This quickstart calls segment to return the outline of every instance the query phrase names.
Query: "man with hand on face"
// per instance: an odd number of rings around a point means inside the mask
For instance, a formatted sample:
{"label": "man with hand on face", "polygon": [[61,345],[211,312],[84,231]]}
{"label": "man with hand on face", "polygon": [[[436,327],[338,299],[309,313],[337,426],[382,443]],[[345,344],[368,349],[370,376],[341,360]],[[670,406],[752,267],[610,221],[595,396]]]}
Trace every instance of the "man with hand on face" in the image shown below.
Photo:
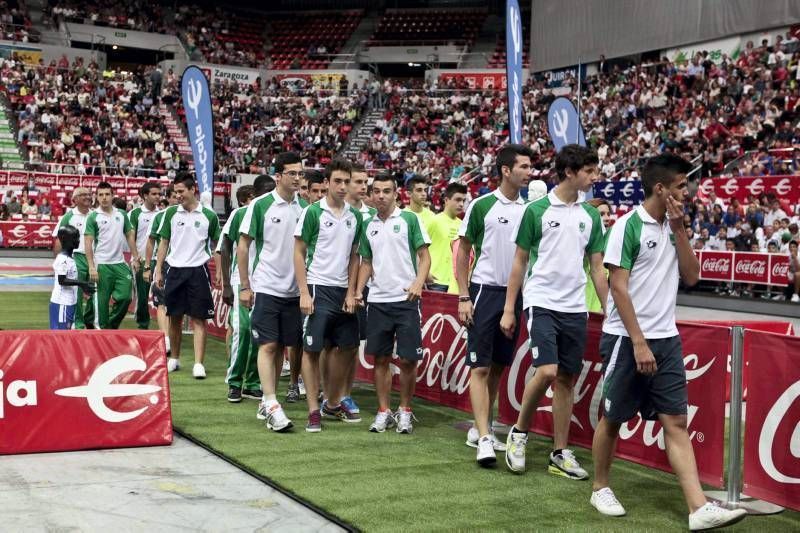
{"label": "man with hand on face", "polygon": [[548,472],[575,480],[587,479],[588,475],[570,450],[566,449],[574,396],[574,382],[582,367],[588,320],[585,295],[586,275],[583,267],[585,255],[589,257],[591,276],[601,302],[606,302],[608,285],[602,260],[603,242],[602,223],[597,209],[579,200],[581,192],[587,192],[599,176],[597,153],[585,147],[572,144],[564,146],[556,157],[555,166],[560,182],[546,197],[528,204],[513,236],[517,246],[509,278],[504,309],[500,327],[509,338],[513,338],[517,320],[517,297],[525,277],[523,299],[535,375],[526,384],[518,417],[507,438],[506,464],[514,473],[524,473],[527,432],[539,402],[549,387],[553,385],[553,450],[550,454]]}
{"label": "man with hand on face", "polygon": [[295,231],[294,264],[300,295],[300,309],[305,316],[302,372],[307,391],[309,414],[306,432],[321,432],[321,415],[317,396],[319,380],[319,353],[326,347],[331,350],[326,374],[326,392],[328,399],[322,410],[326,416],[347,422],[360,422],[360,415],[352,412],[340,402],[345,393],[349,366],[356,354],[359,343],[358,323],[354,313],[356,305],[355,293],[359,263],[357,250],[363,224],[362,215],[346,202],[348,184],[351,177],[351,166],[349,162],[335,158],[326,169],[327,196],[304,209]]}
{"label": "man with hand on face", "polygon": [[[413,429],[411,402],[416,381],[416,366],[422,355],[420,298],[430,266],[428,247],[430,240],[416,215],[399,209],[396,205],[396,183],[390,174],[380,174],[374,178],[373,187],[377,210],[366,222],[360,245],[361,263],[356,291],[362,305],[361,293],[370,278],[372,282],[368,295],[367,332],[366,353],[375,357],[375,383],[379,406],[375,420],[369,428],[371,432],[383,432],[396,423],[398,433],[411,433]],[[389,406],[392,378],[390,364],[396,342],[399,359],[400,379],[400,402],[397,413],[394,417]]]}
{"label": "man with hand on face", "polygon": [[[126,212],[113,207],[113,190],[108,182],[100,182],[95,190],[99,207],[90,213],[86,222],[84,242],[90,280],[96,283],[97,291],[94,296],[95,318],[95,327],[99,329],[118,329],[127,312],[131,300],[132,282],[131,267],[135,275],[141,265],[132,227]],[[130,267],[125,263],[124,254],[125,243],[132,254]]]}
{"label": "man with hand on face", "polygon": [[161,193],[160,183],[149,181],[140,188],[139,195],[143,201],[142,205],[133,209],[129,214],[131,225],[135,233],[136,247],[138,256],[143,262],[137,270],[136,279],[136,304],[135,317],[139,329],[148,329],[150,324],[149,303],[149,282],[144,279],[145,271],[150,269],[151,265],[145,261],[150,227],[151,222],[156,216]]}
{"label": "man with hand on face", "polygon": [[643,419],[660,421],[663,426],[667,455],[681,487],[690,513],[688,518],[690,530],[707,530],[736,523],[746,516],[744,509],[729,510],[707,502],[698,477],[694,454],[687,428],[687,411],[688,397],[681,341],[675,322],[676,297],[680,278],[690,286],[699,280],[700,265],[690,245],[683,223],[683,203],[688,199],[687,174],[693,168],[689,162],[673,154],[664,154],[647,160],[642,173],[642,184],[645,196],[643,203],[619,219],[610,230],[604,260],[610,271],[610,292],[607,305],[610,310],[603,327],[600,348],[604,370],[602,404],[605,412],[595,431],[592,449],[595,474],[590,502],[602,515],[621,516],[626,512],[609,487],[609,475],[620,426],[640,413]]}
{"label": "man with hand on face", "polygon": [[[276,188],[267,194],[256,198],[248,207],[241,225],[237,254],[241,305],[251,309],[251,326],[253,342],[258,345],[257,363],[263,394],[256,417],[266,421],[266,427],[276,432],[286,431],[293,426],[277,399],[277,383],[283,361],[284,348],[289,348],[291,353],[300,353],[302,321],[299,293],[294,273],[294,231],[302,210],[307,204],[297,193],[303,176],[302,159],[294,152],[283,152],[275,158]],[[254,256],[248,260],[248,250],[254,248]]]}
{"label": "man with hand on face", "polygon": [[[203,363],[206,345],[207,320],[214,317],[214,304],[211,291],[211,279],[207,263],[211,258],[211,250],[220,237],[221,230],[217,216],[212,210],[200,204],[197,197],[197,186],[193,177],[187,173],[181,173],[174,179],[173,186],[179,204],[166,209],[159,228],[160,240],[154,277],[155,284],[164,290],[166,307],[170,322],[171,356],[168,360],[168,372],[180,370],[180,354],[184,314],[190,316],[193,329],[194,357],[195,361],[192,372],[194,379],[205,379],[206,373]],[[219,273],[221,267],[219,256],[214,255],[215,267]],[[170,265],[164,277],[162,269],[165,261]]]}
{"label": "man with hand on face", "polygon": [[[491,416],[502,372],[513,362],[518,331],[518,325],[511,337],[506,337],[500,329],[500,323],[506,299],[507,284],[516,248],[511,237],[525,210],[525,203],[520,194],[521,189],[527,187],[531,172],[531,161],[534,155],[530,149],[521,145],[509,144],[502,147],[497,154],[496,163],[501,182],[498,189],[475,200],[469,206],[459,230],[460,239],[457,256],[457,280],[459,287],[459,319],[468,329],[467,364],[471,367],[470,394],[475,423],[468,433],[467,445],[477,448],[477,462],[484,467],[496,463],[495,451],[505,451],[505,445],[495,438],[491,425]],[[518,316],[522,309],[521,297],[517,297],[515,312]],[[470,252],[474,248],[476,261],[470,266]]]}
{"label": "man with hand on face", "polygon": [[[85,224],[91,210],[92,202],[92,195],[88,188],[78,187],[73,192],[72,196],[74,207],[70,209],[63,215],[54,229],[53,235],[54,239],[54,252],[57,256],[62,249],[60,242],[57,238],[59,229],[68,225],[76,228],[79,233],[79,242],[72,254],[78,273],[78,280],[82,282],[89,282],[89,273],[85,250]],[[83,329],[94,327],[94,312],[93,299],[78,297],[75,312],[74,329]],[[81,288],[83,295],[90,295]]]}

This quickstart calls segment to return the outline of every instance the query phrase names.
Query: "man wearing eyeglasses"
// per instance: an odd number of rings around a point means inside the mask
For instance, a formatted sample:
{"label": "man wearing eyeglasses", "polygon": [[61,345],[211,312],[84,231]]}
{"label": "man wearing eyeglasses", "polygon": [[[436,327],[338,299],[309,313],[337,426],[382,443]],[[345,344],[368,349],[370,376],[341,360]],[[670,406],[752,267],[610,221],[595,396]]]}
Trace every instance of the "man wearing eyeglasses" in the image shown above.
{"label": "man wearing eyeglasses", "polygon": [[[73,258],[76,264],[78,272],[78,282],[89,282],[89,274],[84,245],[84,235],[86,220],[89,214],[92,203],[92,196],[88,188],[78,187],[73,192],[72,196],[74,207],[66,212],[53,230],[54,244],[54,254],[58,255],[61,251],[60,241],[56,238],[59,228],[69,225],[78,229],[80,233],[79,245],[73,252]],[[85,301],[81,296],[77,301],[73,329],[86,329],[87,325],[91,328],[94,321],[94,311],[91,298]]]}

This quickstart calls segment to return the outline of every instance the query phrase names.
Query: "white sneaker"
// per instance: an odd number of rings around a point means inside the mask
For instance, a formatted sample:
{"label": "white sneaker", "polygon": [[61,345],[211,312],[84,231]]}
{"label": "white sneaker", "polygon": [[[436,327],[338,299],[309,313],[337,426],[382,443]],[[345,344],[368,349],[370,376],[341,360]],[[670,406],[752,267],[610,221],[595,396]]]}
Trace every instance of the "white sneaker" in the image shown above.
{"label": "white sneaker", "polygon": [[601,514],[608,516],[614,516],[616,517],[623,516],[627,513],[624,508],[617,499],[612,491],[609,487],[605,487],[596,491],[593,491],[590,500],[591,505],[595,507]]}
{"label": "white sneaker", "polygon": [[396,431],[397,433],[408,434],[412,433],[413,427],[412,420],[416,420],[412,412],[407,410],[399,410],[395,415],[395,419],[397,426]]}
{"label": "white sneaker", "polygon": [[290,368],[290,364],[288,360],[284,359],[282,368],[280,376],[283,377],[289,376],[291,372]]}
{"label": "white sneaker", "polygon": [[[468,431],[467,436],[466,445],[473,448],[477,448],[480,436],[478,431],[476,427],[472,426]],[[493,431],[491,433],[491,437],[493,444],[494,451],[503,452],[506,450],[506,444],[498,439]]]}
{"label": "white sneaker", "polygon": [[571,450],[567,449],[563,449],[561,453],[556,455],[551,451],[548,469],[550,473],[577,480],[584,480],[589,478],[588,473],[583,469]]}
{"label": "white sneaker", "polygon": [[257,411],[256,418],[259,420],[266,420],[267,416],[266,415],[266,406],[263,400],[263,398],[259,403],[258,409]]}
{"label": "white sneaker", "polygon": [[513,429],[509,432],[506,443],[505,461],[508,467],[512,472],[519,473],[524,473],[526,464],[525,457],[525,449],[527,442],[527,433],[522,433],[514,432]]}
{"label": "white sneaker", "polygon": [[169,373],[174,372],[180,369],[181,368],[180,361],[177,359],[172,358],[168,358],[167,367]]}
{"label": "white sneaker", "polygon": [[291,421],[285,414],[280,404],[275,404],[266,414],[266,427],[276,432],[281,432],[289,429],[294,425]]}
{"label": "white sneaker", "polygon": [[800,302],[800,295],[796,294],[793,294],[791,298],[791,302],[796,303]]}
{"label": "white sneaker", "polygon": [[747,513],[744,509],[736,509],[730,510],[719,506],[709,502],[689,515],[689,529],[692,531],[703,531],[734,524],[744,519]]}
{"label": "white sneaker", "polygon": [[487,435],[479,439],[477,446],[477,452],[476,461],[482,466],[486,467],[494,465],[496,462],[496,455],[491,436]]}
{"label": "white sneaker", "polygon": [[376,413],[375,421],[370,425],[369,430],[371,432],[380,433],[385,432],[385,430],[394,426],[395,424],[395,420],[390,409],[386,411]]}
{"label": "white sneaker", "polygon": [[306,390],[303,379],[304,378],[300,377],[298,379],[298,383],[299,393],[302,400],[306,397]]}
{"label": "white sneaker", "polygon": [[195,363],[192,370],[192,374],[195,379],[206,379],[206,372],[203,364],[199,363]]}

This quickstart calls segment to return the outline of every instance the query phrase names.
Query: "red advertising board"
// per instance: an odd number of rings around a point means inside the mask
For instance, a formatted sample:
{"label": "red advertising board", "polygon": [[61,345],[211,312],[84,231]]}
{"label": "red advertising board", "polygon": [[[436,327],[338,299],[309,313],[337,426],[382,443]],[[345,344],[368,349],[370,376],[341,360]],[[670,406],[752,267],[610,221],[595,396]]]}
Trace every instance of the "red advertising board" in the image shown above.
{"label": "red advertising board", "polygon": [[707,197],[713,190],[717,197],[726,201],[736,197],[742,204],[747,203],[748,197],[752,195],[757,197],[763,194],[775,194],[778,198],[788,200],[791,205],[800,202],[800,176],[764,176],[762,177],[751,177],[707,178],[701,181],[698,192],[698,196]]}
{"label": "red advertising board", "polygon": [[0,221],[0,230],[3,236],[3,246],[7,248],[51,248],[53,244],[52,234],[56,224],[55,222],[10,221]]}
{"label": "red advertising board", "polygon": [[[8,186],[16,188],[21,188],[29,184],[29,179],[32,178],[36,187],[48,189],[54,186],[63,187],[76,187],[81,186],[93,189],[102,181],[108,181],[115,190],[132,189],[138,189],[149,179],[138,177],[104,176],[84,176],[73,174],[55,174],[39,172],[15,171],[1,171],[0,176],[0,186]],[[230,195],[230,183],[214,182],[214,194],[220,196]],[[152,179],[164,183],[167,178],[161,177]]]}
{"label": "red advertising board", "polygon": [[745,356],[749,361],[750,383],[760,385],[750,387],[745,417],[744,470],[744,490],[745,494],[800,511],[800,339],[776,334],[748,331],[745,336],[751,342],[745,345]]}
{"label": "red advertising board", "polygon": [[135,331],[0,331],[0,420],[0,454],[7,454],[169,444],[172,440],[172,427],[164,341],[162,333]]}
{"label": "red advertising board", "polygon": [[782,286],[788,284],[789,263],[789,255],[752,252],[704,251],[695,251],[700,263],[700,280],[777,285]]}
{"label": "red advertising board", "polygon": [[486,89],[505,90],[507,87],[507,81],[505,72],[470,72],[442,73],[438,76],[440,84],[446,84],[453,80],[459,85],[463,83],[472,89]]}

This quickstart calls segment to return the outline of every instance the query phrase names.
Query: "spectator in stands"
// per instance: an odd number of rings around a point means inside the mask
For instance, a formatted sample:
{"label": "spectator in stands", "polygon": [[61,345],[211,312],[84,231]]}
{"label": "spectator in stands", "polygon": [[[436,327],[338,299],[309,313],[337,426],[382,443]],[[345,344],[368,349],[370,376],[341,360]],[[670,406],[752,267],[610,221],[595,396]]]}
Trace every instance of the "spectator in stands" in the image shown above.
{"label": "spectator in stands", "polygon": [[771,201],[770,208],[765,214],[763,223],[766,225],[771,225],[774,221],[778,220],[779,221],[787,217],[786,213],[781,209],[779,200],[776,198]]}
{"label": "spectator in stands", "polygon": [[786,299],[796,303],[800,302],[800,257],[798,257],[798,241],[791,241],[789,244],[788,256],[789,254],[789,264],[788,281],[785,292]]}
{"label": "spectator in stands", "polygon": [[21,213],[22,208],[21,204],[17,201],[17,197],[12,195],[11,201],[5,204],[7,208],[9,215],[13,216]]}
{"label": "spectator in stands", "polygon": [[25,216],[31,217],[38,215],[38,207],[35,199],[29,198],[27,202],[22,205],[21,213]]}
{"label": "spectator in stands", "polygon": [[48,198],[45,195],[41,200],[38,211],[40,215],[45,215],[50,216],[52,213],[52,207]]}
{"label": "spectator in stands", "polygon": [[0,221],[6,221],[10,219],[10,215],[8,205],[4,203],[0,205]]}
{"label": "spectator in stands", "polygon": [[[751,251],[754,244],[758,248],[758,243],[752,232],[752,227],[748,224],[743,224],[741,228],[741,233],[735,238],[737,251]],[[754,250],[758,252],[758,249]]]}

